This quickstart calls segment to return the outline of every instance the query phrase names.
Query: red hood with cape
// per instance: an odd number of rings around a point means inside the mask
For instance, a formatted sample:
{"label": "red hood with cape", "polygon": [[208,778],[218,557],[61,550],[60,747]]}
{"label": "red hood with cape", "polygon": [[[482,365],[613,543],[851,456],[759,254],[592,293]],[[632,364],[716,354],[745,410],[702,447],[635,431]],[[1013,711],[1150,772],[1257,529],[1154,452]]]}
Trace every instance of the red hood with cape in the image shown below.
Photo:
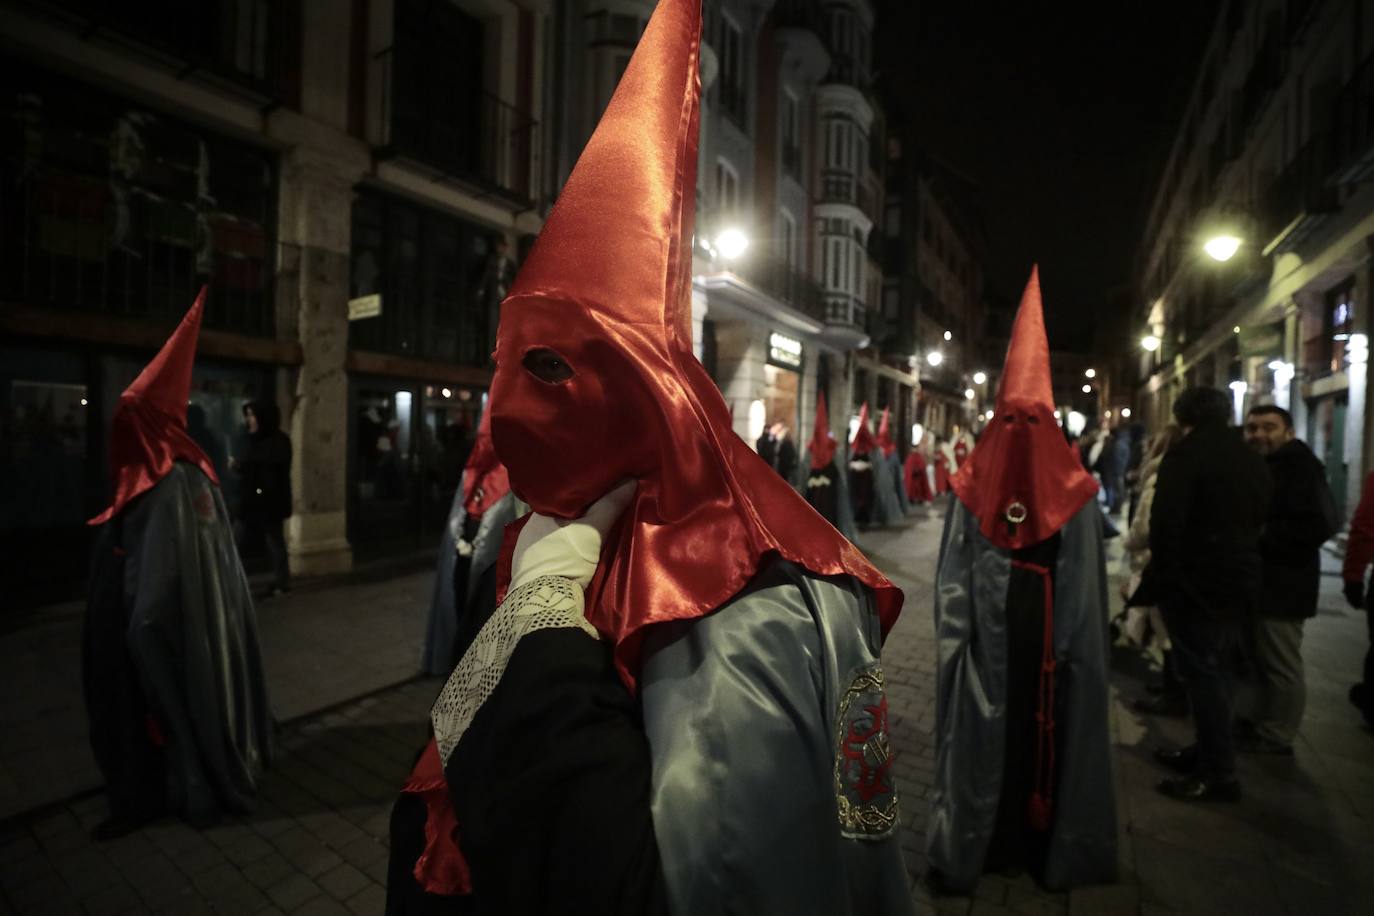
{"label": "red hood with cape", "polygon": [[890,424],[890,408],[884,408],[880,421],[876,439],[877,444],[885,457],[891,457],[897,448],[891,437]]}
{"label": "red hood with cape", "polygon": [[497,455],[491,438],[490,425],[491,410],[488,406],[481,419],[472,450],[465,465],[464,490],[464,511],[471,517],[481,516],[504,497],[510,490],[508,472]]}
{"label": "red hood with cape", "polygon": [[866,460],[869,454],[879,445],[869,427],[869,410],[868,403],[864,401],[859,415],[858,426],[850,445],[850,459]]}
{"label": "red hood with cape", "polygon": [[492,392],[492,435],[515,492],[540,514],[574,518],[626,476],[640,481],[635,498],[606,542],[600,570],[586,593],[586,618],[613,644],[620,677],[634,689],[645,628],[657,623],[699,618],[721,607],[744,588],[772,552],[819,575],[850,574],[873,590],[884,635],[897,620],[902,594],[733,432],[724,398],[693,352],[691,294],[700,94],[699,66],[701,15],[700,0],[660,0],[600,122],[502,305]]}
{"label": "red hood with cape", "polygon": [[111,505],[87,524],[101,525],[123,511],[131,501],[154,486],[168,474],[178,459],[197,465],[217,486],[219,481],[212,462],[187,431],[187,412],[197,340],[207,291],[203,286],[191,308],[158,353],[121,395],[113,417],[109,442],[109,458],[114,485]]}
{"label": "red hood with cape", "polygon": [[829,427],[828,414],[824,392],[818,392],[813,435],[808,446],[810,457],[810,466],[812,470],[820,470],[832,462],[837,445]]}
{"label": "red hood with cape", "polygon": [[959,499],[978,520],[981,533],[1000,548],[1019,549],[1048,540],[1097,493],[1097,482],[1084,470],[1055,420],[1049,355],[1037,268],[1033,269],[1016,317],[997,398],[995,416],[950,484]]}

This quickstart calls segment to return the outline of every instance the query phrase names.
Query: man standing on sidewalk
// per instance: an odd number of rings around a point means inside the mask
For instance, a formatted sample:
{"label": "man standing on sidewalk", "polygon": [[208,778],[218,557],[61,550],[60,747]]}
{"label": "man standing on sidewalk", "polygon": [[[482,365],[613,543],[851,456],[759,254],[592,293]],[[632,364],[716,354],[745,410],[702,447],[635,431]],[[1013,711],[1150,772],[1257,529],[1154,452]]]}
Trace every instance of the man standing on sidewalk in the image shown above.
{"label": "man standing on sidewalk", "polygon": [[1255,603],[1263,574],[1259,545],[1273,487],[1264,461],[1227,426],[1232,410],[1231,397],[1216,388],[1196,387],[1183,391],[1172,408],[1185,437],[1162,458],[1149,525],[1151,558],[1136,598],[1159,606],[1172,641],[1173,655],[1187,689],[1196,731],[1196,744],[1176,750],[1155,752],[1157,760],[1185,775],[1158,783],[1162,794],[1184,800],[1240,800],[1240,787],[1235,775],[1231,681],[1232,655],[1239,647],[1245,618]]}
{"label": "man standing on sidewalk", "polygon": [[284,522],[292,513],[292,493],[290,475],[292,448],[289,437],[279,429],[280,414],[274,402],[260,400],[244,405],[243,413],[250,438],[246,456],[233,466],[242,477],[241,517],[244,538],[252,543],[260,536],[264,542],[273,567],[273,584],[268,594],[275,597],[289,589],[289,566],[284,534]]}
{"label": "man standing on sidewalk", "polygon": [[1325,469],[1307,445],[1296,438],[1290,413],[1272,404],[1252,407],[1245,421],[1245,442],[1266,459],[1275,487],[1260,546],[1264,572],[1262,592],[1252,615],[1252,645],[1262,690],[1252,733],[1241,736],[1240,750],[1289,756],[1303,714],[1306,696],[1301,646],[1304,620],[1316,615],[1320,575],[1320,546],[1336,531],[1336,509],[1325,479]]}

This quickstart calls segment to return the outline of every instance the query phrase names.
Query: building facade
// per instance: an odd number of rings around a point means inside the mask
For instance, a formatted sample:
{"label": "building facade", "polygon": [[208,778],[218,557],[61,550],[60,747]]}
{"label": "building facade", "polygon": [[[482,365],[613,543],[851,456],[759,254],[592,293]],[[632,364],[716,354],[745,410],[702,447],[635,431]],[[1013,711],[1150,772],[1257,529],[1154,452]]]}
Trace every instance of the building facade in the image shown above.
{"label": "building facade", "polygon": [[1173,398],[1187,385],[1211,385],[1232,391],[1238,418],[1251,403],[1277,403],[1293,412],[1298,433],[1326,464],[1329,481],[1340,502],[1352,509],[1371,458],[1366,375],[1374,278],[1370,254],[1374,238],[1374,125],[1367,108],[1374,87],[1374,11],[1362,0],[1231,2],[1221,7],[1152,206],[1137,260],[1135,291],[1140,378],[1137,409],[1152,429],[1168,421]]}
{"label": "building facade", "polygon": [[995,400],[996,378],[1003,358],[988,355],[986,290],[982,264],[986,246],[971,182],[926,152],[893,133],[888,140],[883,255],[885,268],[880,321],[875,325],[873,361],[879,362],[897,387],[904,430],[915,424],[932,434],[947,438],[957,430],[978,429],[985,409]]}
{"label": "building facade", "polygon": [[287,525],[292,567],[304,575],[348,569],[359,555],[431,545],[453,496],[463,439],[488,384],[497,305],[522,241],[536,234],[548,199],[542,85],[551,3],[502,0],[289,0],[269,4],[231,0],[163,7],[159,18],[89,0],[0,5],[4,143],[0,149],[0,310],[4,486],[0,534],[10,555],[35,556],[33,564],[7,564],[5,588],[22,601],[57,598],[52,583],[84,578],[89,533],[84,524],[108,499],[106,438],[117,396],[166,337],[204,283],[211,288],[194,383],[192,418],[233,503],[236,479],[228,460],[243,452],[241,406],[251,399],[274,398],[293,441],[294,514]]}

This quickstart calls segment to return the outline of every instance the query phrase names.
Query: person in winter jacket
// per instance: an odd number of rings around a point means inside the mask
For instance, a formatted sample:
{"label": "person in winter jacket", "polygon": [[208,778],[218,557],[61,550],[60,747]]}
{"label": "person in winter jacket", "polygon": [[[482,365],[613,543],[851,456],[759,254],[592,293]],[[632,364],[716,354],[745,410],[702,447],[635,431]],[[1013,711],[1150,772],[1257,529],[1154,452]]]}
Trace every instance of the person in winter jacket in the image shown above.
{"label": "person in winter jacket", "polygon": [[1324,467],[1306,444],[1296,438],[1290,413],[1274,405],[1259,405],[1248,411],[1244,427],[1246,442],[1267,461],[1275,487],[1260,546],[1263,568],[1263,587],[1252,617],[1252,647],[1262,690],[1253,733],[1242,739],[1240,748],[1256,752],[1289,755],[1303,714],[1306,696],[1301,646],[1304,620],[1316,615],[1320,575],[1319,548],[1338,528],[1333,498],[1327,486]]}
{"label": "person in winter jacket", "polygon": [[245,404],[242,411],[249,434],[248,450],[242,460],[235,462],[235,468],[242,477],[240,515],[245,539],[253,541],[260,535],[265,543],[274,571],[273,595],[282,593],[289,589],[289,566],[284,534],[284,522],[292,513],[292,491],[290,474],[292,447],[289,437],[279,429],[280,413],[272,401],[260,400]]}
{"label": "person in winter jacket", "polygon": [[1167,629],[1157,605],[1145,605],[1135,597],[1142,575],[1150,560],[1150,520],[1160,465],[1168,451],[1182,438],[1182,430],[1175,424],[1170,424],[1153,437],[1140,469],[1141,493],[1137,511],[1125,539],[1124,547],[1129,577],[1124,586],[1124,594],[1127,604],[1125,631],[1127,637],[1137,645],[1145,645],[1145,629],[1151,630],[1154,644],[1162,652],[1163,679],[1161,689],[1156,696],[1137,700],[1134,707],[1137,711],[1157,715],[1182,717],[1187,715],[1187,696],[1177,673]]}
{"label": "person in winter jacket", "polygon": [[1185,435],[1161,463],[1150,517],[1151,560],[1144,573],[1139,598],[1159,604],[1171,638],[1178,669],[1187,686],[1196,732],[1195,745],[1156,753],[1157,760],[1185,775],[1159,783],[1159,792],[1181,800],[1239,800],[1240,787],[1235,775],[1230,655],[1239,644],[1262,583],[1261,539],[1273,485],[1265,461],[1228,428],[1232,407],[1230,395],[1217,389],[1201,387],[1182,392],[1172,410]]}

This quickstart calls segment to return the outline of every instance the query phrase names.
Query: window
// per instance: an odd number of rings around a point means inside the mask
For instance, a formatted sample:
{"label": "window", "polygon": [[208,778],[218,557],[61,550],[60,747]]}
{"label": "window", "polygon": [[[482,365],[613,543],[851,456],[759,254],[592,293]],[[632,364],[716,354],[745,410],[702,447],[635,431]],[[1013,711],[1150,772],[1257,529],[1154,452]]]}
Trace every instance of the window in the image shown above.
{"label": "window", "polygon": [[1343,370],[1350,337],[1355,328],[1355,291],[1353,277],[1327,294],[1327,307],[1325,312],[1330,368],[1333,373]]}
{"label": "window", "polygon": [[718,160],[716,171],[717,206],[718,210],[729,213],[737,211],[739,202],[739,181],[737,173],[725,160]]}
{"label": "window", "polygon": [[784,173],[795,178],[801,178],[800,105],[796,96],[789,90],[784,89],[781,99],[781,150]]}
{"label": "window", "polygon": [[745,92],[743,58],[743,40],[741,30],[729,17],[722,15],[720,22],[719,52],[720,56],[720,102],[723,110],[737,125],[743,127],[745,123]]}
{"label": "window", "polygon": [[778,240],[779,254],[780,259],[789,271],[794,270],[797,261],[796,244],[796,221],[788,210],[780,210],[779,215]]}

